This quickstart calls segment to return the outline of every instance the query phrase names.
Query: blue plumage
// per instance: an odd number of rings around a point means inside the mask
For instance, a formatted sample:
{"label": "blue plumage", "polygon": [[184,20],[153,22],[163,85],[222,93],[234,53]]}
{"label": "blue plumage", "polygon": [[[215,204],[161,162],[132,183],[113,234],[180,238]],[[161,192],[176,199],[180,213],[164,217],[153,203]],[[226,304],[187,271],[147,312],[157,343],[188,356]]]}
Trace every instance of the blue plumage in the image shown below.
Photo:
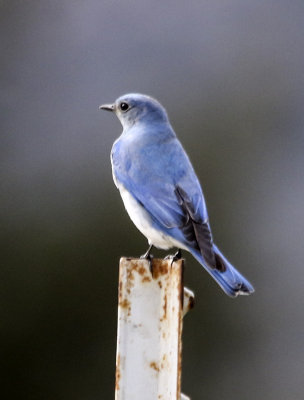
{"label": "blue plumage", "polygon": [[201,187],[189,159],[171,126],[165,110],[156,100],[144,95],[136,94],[129,94],[118,98],[114,104],[101,106],[101,108],[115,112],[123,126],[123,132],[113,145],[111,156],[114,181],[120,192],[127,210],[131,218],[140,231],[147,237],[149,244],[164,249],[176,247],[189,251],[206,269],[228,295],[234,297],[240,294],[251,294],[254,290],[251,285],[229,262],[221,253],[213,241],[206,206]]}

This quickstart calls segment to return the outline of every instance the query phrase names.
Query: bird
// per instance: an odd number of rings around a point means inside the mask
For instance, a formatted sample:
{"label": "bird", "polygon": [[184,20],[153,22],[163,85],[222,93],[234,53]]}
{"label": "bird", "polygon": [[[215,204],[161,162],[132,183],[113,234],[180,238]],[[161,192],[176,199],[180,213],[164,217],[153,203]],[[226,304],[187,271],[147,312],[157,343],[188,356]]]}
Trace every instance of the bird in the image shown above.
{"label": "bird", "polygon": [[228,296],[248,295],[254,292],[254,288],[246,278],[240,274],[222,253],[213,241],[206,204],[200,183],[194,170],[189,158],[171,125],[165,108],[155,99],[147,95],[136,93],[130,93],[120,97],[112,104],[102,104],[99,109],[113,112],[118,117],[123,129],[121,134],[114,143],[111,152],[111,159],[113,178],[114,182],[120,193],[126,210],[136,227],[148,240],[149,248],[142,257],[150,260],[152,247],[167,250],[173,248],[178,249],[173,259],[181,258],[181,251],[185,250],[191,253],[194,257],[214,279]]}

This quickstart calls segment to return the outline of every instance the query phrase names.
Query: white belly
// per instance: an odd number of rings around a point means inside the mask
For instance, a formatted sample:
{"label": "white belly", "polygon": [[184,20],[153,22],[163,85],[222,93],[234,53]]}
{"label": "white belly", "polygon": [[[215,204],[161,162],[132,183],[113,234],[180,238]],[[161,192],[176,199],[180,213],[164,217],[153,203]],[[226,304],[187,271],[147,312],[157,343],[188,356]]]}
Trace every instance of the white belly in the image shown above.
{"label": "white belly", "polygon": [[183,244],[173,238],[154,228],[152,222],[151,218],[149,214],[126,189],[124,186],[116,181],[116,184],[119,190],[124,203],[124,205],[131,219],[135,225],[139,230],[148,240],[148,242],[156,247],[163,249],[168,249],[174,247],[186,249]]}

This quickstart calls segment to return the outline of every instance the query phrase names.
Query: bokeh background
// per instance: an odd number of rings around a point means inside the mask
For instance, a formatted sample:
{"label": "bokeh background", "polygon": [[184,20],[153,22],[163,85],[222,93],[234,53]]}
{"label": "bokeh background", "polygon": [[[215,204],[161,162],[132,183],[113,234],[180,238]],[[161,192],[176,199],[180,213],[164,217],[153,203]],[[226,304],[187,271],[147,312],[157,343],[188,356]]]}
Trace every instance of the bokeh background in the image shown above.
{"label": "bokeh background", "polygon": [[197,306],[185,319],[183,359],[183,389],[192,399],[303,400],[304,360],[304,245],[303,179],[304,143],[304,4],[302,0],[153,1],[47,0],[2,0],[0,4],[1,126],[0,288],[1,374],[2,399],[85,400],[109,399],[114,397],[118,262],[121,255],[138,256],[146,250],[146,241],[129,220],[112,180],[109,155],[112,144],[122,130],[114,115],[98,112],[98,104],[112,101],[125,92],[141,92],[157,97],[166,107],[173,125],[190,156],[204,189],[215,240],[229,258],[255,285],[256,294],[234,300],[227,297],[191,257],[187,256],[186,284],[196,292]]}

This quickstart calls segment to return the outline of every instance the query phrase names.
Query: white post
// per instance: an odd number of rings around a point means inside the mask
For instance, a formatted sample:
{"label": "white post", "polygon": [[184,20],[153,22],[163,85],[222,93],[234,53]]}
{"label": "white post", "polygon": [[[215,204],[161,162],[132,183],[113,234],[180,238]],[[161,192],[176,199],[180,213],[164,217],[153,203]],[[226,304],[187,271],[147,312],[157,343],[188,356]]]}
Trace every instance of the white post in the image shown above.
{"label": "white post", "polygon": [[193,292],[186,290],[184,298],[183,279],[183,260],[178,261],[154,259],[151,274],[149,261],[142,259],[132,259],[124,258],[120,259],[119,286],[118,329],[116,367],[116,381],[115,400],[181,400],[180,386],[181,378],[181,344],[182,320],[183,314],[193,305]]}

